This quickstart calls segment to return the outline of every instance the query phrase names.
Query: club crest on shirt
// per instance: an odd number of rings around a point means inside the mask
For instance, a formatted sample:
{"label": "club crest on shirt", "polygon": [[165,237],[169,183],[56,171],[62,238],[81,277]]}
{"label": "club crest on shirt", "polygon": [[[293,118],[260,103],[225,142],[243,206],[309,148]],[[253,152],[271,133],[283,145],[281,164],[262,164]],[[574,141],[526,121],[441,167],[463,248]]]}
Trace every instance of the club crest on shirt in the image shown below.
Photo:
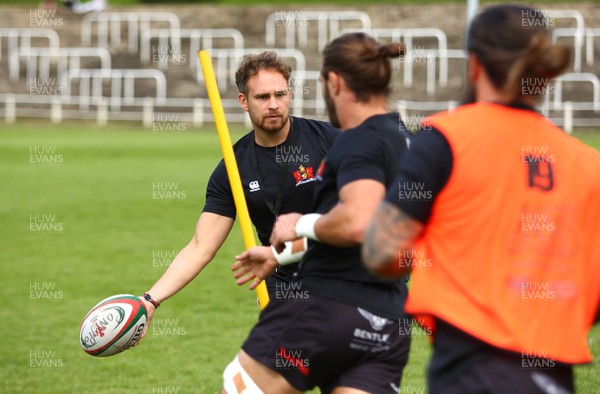
{"label": "club crest on shirt", "polygon": [[295,178],[296,182],[296,186],[298,186],[302,184],[310,182],[315,181],[314,172],[312,167],[306,167],[302,165],[299,165],[299,168],[293,174]]}

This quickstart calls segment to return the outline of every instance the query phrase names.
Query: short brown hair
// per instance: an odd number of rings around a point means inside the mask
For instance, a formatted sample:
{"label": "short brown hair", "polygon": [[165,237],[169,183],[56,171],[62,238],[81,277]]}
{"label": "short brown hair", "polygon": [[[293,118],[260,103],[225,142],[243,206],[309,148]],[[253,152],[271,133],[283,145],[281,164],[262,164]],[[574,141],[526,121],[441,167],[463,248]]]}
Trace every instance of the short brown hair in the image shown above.
{"label": "short brown hair", "polygon": [[273,70],[282,74],[288,84],[291,73],[291,67],[277,58],[276,52],[272,51],[266,51],[259,54],[252,54],[244,55],[241,63],[236,72],[236,84],[240,93],[246,94],[248,91],[247,83],[250,78],[258,74],[259,70]]}
{"label": "short brown hair", "polygon": [[372,95],[389,95],[390,91],[391,67],[389,57],[399,57],[405,54],[405,46],[401,43],[381,44],[365,33],[358,32],[345,34],[330,42],[323,51],[323,65],[321,71],[322,77],[327,81],[327,74],[332,71],[338,73],[343,77],[351,91],[356,95],[359,102],[367,102]]}

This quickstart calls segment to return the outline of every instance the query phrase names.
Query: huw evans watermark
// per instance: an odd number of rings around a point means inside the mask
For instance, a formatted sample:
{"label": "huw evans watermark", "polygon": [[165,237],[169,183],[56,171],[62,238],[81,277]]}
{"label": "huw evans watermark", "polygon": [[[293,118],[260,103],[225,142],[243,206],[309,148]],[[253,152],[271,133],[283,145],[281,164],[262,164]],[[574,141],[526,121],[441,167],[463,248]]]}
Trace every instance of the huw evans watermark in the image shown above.
{"label": "huw evans watermark", "polygon": [[309,25],[308,20],[302,11],[298,10],[275,10],[275,26],[279,27],[283,26],[287,27],[289,26],[296,27],[305,27]]}
{"label": "huw evans watermark", "polygon": [[183,200],[187,198],[187,193],[185,190],[181,190],[180,182],[165,182],[157,181],[152,183],[152,198],[155,200]]}
{"label": "huw evans watermark", "polygon": [[275,290],[275,299],[280,300],[303,301],[308,300],[310,296],[308,290],[302,290],[302,286],[301,282],[277,282]]}
{"label": "huw evans watermark", "polygon": [[29,282],[29,300],[62,300],[64,296],[63,291],[57,289],[56,282],[39,281],[35,282]]}
{"label": "huw evans watermark", "polygon": [[29,148],[29,164],[61,164],[65,161],[63,155],[57,152],[57,146],[47,145],[30,145]]}
{"label": "huw evans watermark", "polygon": [[60,222],[56,214],[50,214],[42,213],[40,214],[37,213],[29,215],[29,231],[31,232],[60,233],[64,231],[64,226],[62,222]]}
{"label": "huw evans watermark", "polygon": [[34,28],[45,28],[58,29],[63,28],[64,22],[62,17],[57,17],[57,11],[55,10],[35,9],[37,10],[29,10],[29,27]]}
{"label": "huw evans watermark", "polygon": [[55,350],[50,350],[37,349],[29,351],[29,368],[61,368],[65,365],[63,359],[58,357]]}

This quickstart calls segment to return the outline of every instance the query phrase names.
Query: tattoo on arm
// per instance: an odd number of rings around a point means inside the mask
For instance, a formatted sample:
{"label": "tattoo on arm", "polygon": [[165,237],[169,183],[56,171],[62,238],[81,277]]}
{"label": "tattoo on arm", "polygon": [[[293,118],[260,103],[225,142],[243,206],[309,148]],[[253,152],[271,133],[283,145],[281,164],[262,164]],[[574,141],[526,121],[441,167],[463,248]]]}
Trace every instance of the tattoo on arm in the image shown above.
{"label": "tattoo on arm", "polygon": [[400,259],[400,250],[412,249],[413,242],[419,236],[423,229],[423,225],[407,215],[391,203],[383,201],[377,210],[370,224],[365,231],[365,236],[362,253],[364,262],[368,268],[375,270],[389,264],[401,264],[400,269],[410,273],[410,262],[406,258]]}
{"label": "tattoo on arm", "polygon": [[389,204],[382,203],[376,212],[372,221],[366,231],[364,244],[366,260],[370,262],[370,265],[378,265],[390,261],[393,257],[386,248],[383,247],[385,243],[385,238],[387,238],[391,224],[391,215],[392,213]]}

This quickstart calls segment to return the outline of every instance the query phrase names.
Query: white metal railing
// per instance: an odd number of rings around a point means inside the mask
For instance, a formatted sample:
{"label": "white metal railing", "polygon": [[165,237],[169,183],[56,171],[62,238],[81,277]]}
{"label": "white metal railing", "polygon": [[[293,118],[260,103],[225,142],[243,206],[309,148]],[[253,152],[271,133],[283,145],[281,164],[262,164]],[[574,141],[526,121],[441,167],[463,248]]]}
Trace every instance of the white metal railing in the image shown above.
{"label": "white metal railing", "polygon": [[[27,117],[50,118],[53,123],[59,123],[64,119],[86,119],[95,120],[100,124],[105,124],[109,120],[141,120],[147,128],[154,117],[153,115],[163,113],[173,108],[177,108],[179,112],[168,112],[176,115],[179,120],[192,123],[196,126],[200,126],[208,121],[214,121],[208,98],[170,98],[159,103],[154,97],[134,97],[132,101],[118,110],[110,109],[110,98],[102,96],[88,102],[84,97],[67,95],[32,95],[7,93],[9,94],[0,94],[0,104],[4,104],[4,108],[0,107],[0,116],[8,123],[14,122],[17,117]],[[237,99],[223,99],[222,104],[226,111],[227,121],[241,123],[246,123],[247,115],[240,107]],[[82,100],[89,107],[88,111],[81,111]],[[47,107],[40,110],[39,105],[44,105]],[[181,108],[189,110],[181,113]]]}
{"label": "white metal railing", "polygon": [[20,65],[21,59],[26,59],[26,77],[28,81],[35,78],[49,78],[50,74],[50,62],[56,63],[57,67],[56,75],[59,76],[66,70],[79,70],[81,67],[81,58],[88,58],[90,57],[99,59],[101,69],[107,70],[111,69],[111,55],[106,49],[102,48],[73,47],[71,48],[44,48],[31,47],[27,48],[19,48],[15,49],[10,53],[9,62],[9,78],[12,83],[20,78]]}
{"label": "white metal railing", "polygon": [[83,46],[90,46],[92,42],[92,27],[93,23],[97,23],[97,34],[98,46],[108,49],[110,37],[110,46],[118,46],[121,42],[121,24],[127,21],[128,39],[128,48],[130,53],[136,53],[138,50],[138,40],[144,43],[146,39],[143,34],[151,29],[151,25],[163,23],[168,24],[170,29],[180,29],[180,24],[179,19],[174,13],[168,12],[103,12],[87,14],[83,19],[81,25],[81,37]]}
{"label": "white metal railing", "polygon": [[[235,84],[235,74],[244,55],[249,54],[257,54],[266,51],[275,51],[278,57],[284,60],[293,60],[295,64],[291,64],[294,78],[301,83],[303,82],[305,77],[306,63],[304,55],[300,50],[294,49],[254,48],[246,48],[242,49],[214,49],[210,54],[214,67],[217,81],[219,89],[223,94],[228,88],[229,83]],[[204,80],[200,64],[197,64],[197,80],[200,82]]]}
{"label": "white metal railing", "polygon": [[[438,47],[432,56],[437,56],[440,60],[440,75],[439,80],[441,86],[446,86],[448,78],[448,53],[447,38],[445,34],[441,29],[435,28],[413,28],[409,29],[403,29],[402,35],[404,43],[410,52],[412,48],[413,50],[420,49],[413,46],[413,38],[435,38],[438,42]],[[412,86],[412,68],[413,62],[409,51],[409,53],[405,62],[404,85],[407,86]]]}
{"label": "white metal railing", "polygon": [[113,69],[109,70],[97,69],[84,69],[80,70],[67,70],[60,78],[60,85],[65,97],[71,97],[71,85],[74,80],[79,80],[79,109],[85,111],[89,109],[90,103],[96,103],[103,99],[103,85],[105,81],[110,82],[111,86],[110,104],[111,110],[116,111],[120,109],[122,104],[127,105],[133,104],[139,96],[135,96],[135,81],[142,79],[151,79],[155,81],[156,87],[156,92],[154,98],[158,104],[163,104],[166,100],[166,79],[164,74],[160,70],[144,69]]}
{"label": "white metal railing", "polygon": [[2,57],[2,38],[5,37],[8,39],[8,54],[12,53],[16,48],[30,48],[32,38],[39,38],[48,40],[48,48],[58,48],[60,44],[59,36],[54,30],[46,28],[0,28],[0,60]]}
{"label": "white metal railing", "polygon": [[[219,40],[220,44],[223,40],[231,41],[230,48],[241,50],[244,46],[244,38],[239,30],[228,28],[218,28],[216,29],[151,29],[144,34],[144,40],[141,45],[140,58],[143,63],[153,62],[158,63],[160,69],[166,69],[176,55],[180,61],[175,62],[184,64],[185,60],[181,53],[181,43],[182,39],[188,39],[190,43],[188,64],[191,70],[197,69],[198,59],[197,52],[201,49],[213,50],[215,40]],[[152,38],[158,38],[158,45],[157,49],[150,49]],[[220,45],[219,48],[225,48]]]}
{"label": "white metal railing", "polygon": [[[600,80],[597,75],[590,73],[569,73],[559,76],[554,80],[552,89],[547,89],[544,99],[544,105],[546,109],[555,110],[563,110],[563,82],[578,82],[591,83],[592,87],[592,101],[580,102],[575,102],[569,101],[573,109],[584,108],[589,108],[590,103],[594,112],[600,112]],[[549,106],[550,100],[550,95],[553,95],[552,106]]]}
{"label": "white metal railing", "polygon": [[285,48],[295,48],[296,38],[297,33],[299,46],[306,46],[308,42],[308,28],[312,20],[317,23],[317,34],[318,50],[322,52],[328,41],[336,37],[340,29],[340,22],[356,22],[360,23],[360,28],[367,29],[371,29],[371,20],[368,14],[358,11],[276,11],[268,16],[266,22],[266,45],[271,47],[276,45],[276,33],[277,27],[285,27]]}
{"label": "white metal railing", "polygon": [[[326,116],[326,107],[322,93],[322,86],[319,79],[320,71],[306,71],[304,77],[305,77],[303,83],[293,80],[291,82],[291,87],[295,97],[302,96],[303,100],[303,106],[314,109],[316,116]],[[315,98],[311,99],[307,98],[308,95]]]}
{"label": "white metal railing", "polygon": [[[47,95],[13,94],[0,94],[0,116],[6,123],[12,123],[19,117],[49,118],[54,123],[59,123],[64,119],[83,119],[96,120],[98,124],[105,124],[109,120],[128,120],[141,121],[147,127],[151,127],[156,114],[168,113],[181,122],[191,122],[195,126],[201,126],[206,122],[214,122],[209,100],[205,98],[169,98],[160,103],[155,98],[141,97],[133,97],[132,101],[118,110],[110,109],[110,98],[101,97],[91,101],[79,96],[61,95]],[[550,116],[550,111],[554,111],[557,116],[550,117],[551,121],[564,128],[568,133],[574,127],[600,127],[600,117],[585,117],[581,114],[595,112],[595,104],[591,102],[572,103],[568,102],[562,103],[559,108],[554,108],[550,102],[540,104],[540,109],[545,116]],[[397,100],[390,102],[390,107],[400,113],[407,126],[415,126],[427,115],[454,108],[460,104],[455,101],[419,101]],[[228,122],[247,124],[248,116],[240,107],[237,99],[223,99],[222,102]],[[316,108],[312,108],[310,118],[325,119],[327,117],[316,112]],[[86,101],[90,110],[84,112],[80,109],[82,101]],[[311,100],[305,101],[305,109],[309,109],[307,105]],[[158,116],[160,121],[170,118]]]}
{"label": "white metal railing", "polygon": [[[575,42],[584,40],[580,37],[581,33],[585,37],[586,57],[586,64],[589,66],[593,66],[594,62],[594,39],[600,36],[600,28],[585,28],[582,33],[579,29],[575,28],[558,28],[552,31],[552,38],[553,42],[555,42],[562,37],[574,38]],[[574,47],[575,51],[581,50],[581,48]],[[581,58],[582,54],[578,54],[579,58]]]}
{"label": "white metal railing", "polygon": [[593,66],[594,62],[594,39],[600,36],[600,28],[585,28],[586,44],[586,61],[589,66]]}

